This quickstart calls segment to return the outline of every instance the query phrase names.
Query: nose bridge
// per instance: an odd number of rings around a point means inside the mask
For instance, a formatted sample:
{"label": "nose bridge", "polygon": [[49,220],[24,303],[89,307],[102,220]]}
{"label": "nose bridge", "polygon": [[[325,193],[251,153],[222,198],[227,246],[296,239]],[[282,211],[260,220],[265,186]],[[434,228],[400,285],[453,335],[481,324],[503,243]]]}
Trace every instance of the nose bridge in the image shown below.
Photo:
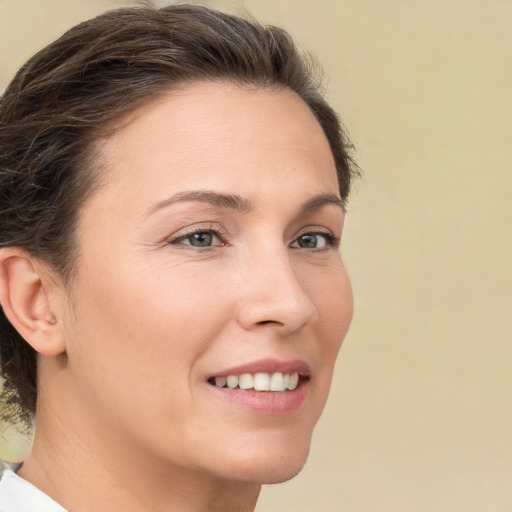
{"label": "nose bridge", "polygon": [[271,325],[282,333],[289,333],[295,331],[305,324],[314,321],[317,317],[317,309],[306,292],[302,287],[292,263],[288,249],[282,244],[276,244],[271,250],[267,244],[266,251],[256,252],[248,258],[246,276],[244,280],[243,295],[238,312],[239,323],[246,329],[251,329],[264,325]]}

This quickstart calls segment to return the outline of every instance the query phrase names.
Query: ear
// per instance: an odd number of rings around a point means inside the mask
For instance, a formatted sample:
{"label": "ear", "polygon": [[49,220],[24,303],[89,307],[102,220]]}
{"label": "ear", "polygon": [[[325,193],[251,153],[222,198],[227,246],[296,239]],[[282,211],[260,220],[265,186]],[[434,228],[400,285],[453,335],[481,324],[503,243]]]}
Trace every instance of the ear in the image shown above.
{"label": "ear", "polygon": [[65,352],[65,345],[62,330],[62,317],[56,306],[59,301],[52,307],[52,297],[55,286],[49,277],[47,268],[18,246],[0,249],[0,303],[8,320],[18,332],[38,353],[49,356],[55,356]]}

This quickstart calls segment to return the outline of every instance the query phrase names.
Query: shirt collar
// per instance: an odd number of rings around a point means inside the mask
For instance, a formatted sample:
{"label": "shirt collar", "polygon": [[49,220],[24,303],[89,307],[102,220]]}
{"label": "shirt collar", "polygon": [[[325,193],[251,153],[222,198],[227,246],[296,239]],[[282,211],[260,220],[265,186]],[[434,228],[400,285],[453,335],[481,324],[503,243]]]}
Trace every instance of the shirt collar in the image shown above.
{"label": "shirt collar", "polygon": [[31,484],[19,476],[11,469],[6,468],[0,481],[0,512],[65,512],[67,511],[48,496]]}

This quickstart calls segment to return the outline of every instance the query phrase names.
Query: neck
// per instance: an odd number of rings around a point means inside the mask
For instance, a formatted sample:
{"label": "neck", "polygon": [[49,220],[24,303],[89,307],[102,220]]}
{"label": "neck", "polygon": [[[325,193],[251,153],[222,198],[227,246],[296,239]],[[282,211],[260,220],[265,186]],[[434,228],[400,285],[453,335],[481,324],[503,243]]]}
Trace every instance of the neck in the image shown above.
{"label": "neck", "polygon": [[36,421],[36,431],[32,450],[18,473],[65,508],[74,512],[122,510],[126,512],[212,512],[229,510],[235,512],[253,512],[262,486],[254,483],[223,479],[199,470],[177,467],[157,456],[152,456],[142,448],[138,449],[135,443],[109,435],[108,429],[101,429],[101,417],[95,425],[90,410],[86,416],[76,409],[66,415],[62,409],[51,405],[56,402],[44,403],[44,395],[40,394]]}

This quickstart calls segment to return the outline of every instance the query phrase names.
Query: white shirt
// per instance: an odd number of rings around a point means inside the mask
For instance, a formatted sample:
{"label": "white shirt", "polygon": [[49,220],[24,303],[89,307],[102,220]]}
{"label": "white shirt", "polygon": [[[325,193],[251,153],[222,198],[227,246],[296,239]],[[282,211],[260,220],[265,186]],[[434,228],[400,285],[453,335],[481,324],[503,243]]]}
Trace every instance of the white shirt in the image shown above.
{"label": "white shirt", "polygon": [[6,468],[0,481],[0,512],[67,512],[66,510],[41,491],[19,476],[11,469]]}

